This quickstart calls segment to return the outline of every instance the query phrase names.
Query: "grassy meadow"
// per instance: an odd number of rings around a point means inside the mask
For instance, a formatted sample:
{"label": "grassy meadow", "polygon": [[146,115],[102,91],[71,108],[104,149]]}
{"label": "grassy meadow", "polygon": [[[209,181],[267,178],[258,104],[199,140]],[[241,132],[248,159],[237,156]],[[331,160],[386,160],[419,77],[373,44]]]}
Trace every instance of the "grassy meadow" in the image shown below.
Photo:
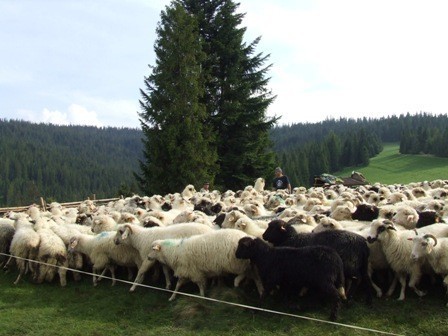
{"label": "grassy meadow", "polygon": [[[130,283],[119,282],[115,287],[110,287],[110,280],[104,278],[97,287],[93,287],[90,276],[84,275],[80,282],[74,282],[69,274],[67,287],[61,288],[56,280],[54,283],[34,284],[27,275],[17,285],[13,284],[18,272],[13,268],[8,272],[0,271],[0,336],[44,335],[103,336],[133,335],[137,336],[152,335],[200,336],[213,335],[254,335],[258,336],[291,335],[311,336],[328,335],[336,336],[359,335],[382,335],[369,329],[400,335],[448,335],[448,312],[446,295],[440,279],[435,283],[423,281],[423,288],[429,293],[421,299],[408,288],[405,302],[397,302],[398,288],[391,298],[375,298],[371,308],[366,305],[362,296],[358,294],[350,305],[344,304],[340,312],[338,322],[343,325],[335,325],[238,306],[179,295],[173,303],[168,301],[170,293],[146,287],[138,287],[135,293],[129,293]],[[424,156],[399,155],[397,144],[386,145],[381,154],[371,160],[369,167],[346,169],[337,176],[349,176],[352,170],[361,171],[369,181],[385,183],[404,183],[448,177],[448,160]],[[328,304],[317,303],[313,295],[291,301],[291,297],[272,296],[260,303],[253,284],[245,284],[240,288],[232,288],[230,282],[209,288],[205,295],[218,300],[322,320],[328,320],[330,308]],[[183,290],[188,293],[198,294],[197,286],[187,285]],[[144,284],[162,287],[162,283],[152,282],[148,276]],[[364,329],[348,328],[350,324]],[[122,274],[118,274],[122,280],[126,277]]]}
{"label": "grassy meadow", "polygon": [[344,177],[349,176],[353,170],[362,172],[370,183],[379,182],[383,184],[406,184],[412,182],[429,181],[437,179],[448,179],[448,158],[441,158],[428,155],[411,155],[399,153],[399,144],[384,144],[384,150],[375,157],[370,159],[370,164],[366,167],[349,167],[333,175]]}

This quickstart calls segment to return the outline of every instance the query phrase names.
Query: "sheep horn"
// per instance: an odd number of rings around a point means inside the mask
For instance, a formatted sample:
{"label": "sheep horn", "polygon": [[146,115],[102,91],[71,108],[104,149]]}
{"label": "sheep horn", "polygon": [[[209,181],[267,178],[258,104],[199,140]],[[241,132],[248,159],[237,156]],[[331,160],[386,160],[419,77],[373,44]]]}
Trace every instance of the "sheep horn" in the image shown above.
{"label": "sheep horn", "polygon": [[132,235],[133,233],[133,231],[130,225],[128,224],[126,224],[125,227],[129,230]]}
{"label": "sheep horn", "polygon": [[428,238],[432,238],[434,241],[434,246],[438,245],[437,244],[437,239],[434,235],[430,234],[425,234],[423,238],[428,239]]}

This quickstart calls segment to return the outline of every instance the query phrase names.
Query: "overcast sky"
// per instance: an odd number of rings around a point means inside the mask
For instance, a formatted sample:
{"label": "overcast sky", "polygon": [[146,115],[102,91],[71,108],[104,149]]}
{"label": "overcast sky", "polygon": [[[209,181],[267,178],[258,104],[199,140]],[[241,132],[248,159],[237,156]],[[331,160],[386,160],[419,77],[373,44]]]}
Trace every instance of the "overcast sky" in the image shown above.
{"label": "overcast sky", "polygon": [[[423,112],[439,114],[448,112],[448,18],[448,1],[421,0],[329,0],[325,1],[299,0],[242,0],[238,11],[246,14],[242,25],[248,28],[245,36],[248,42],[261,35],[257,51],[269,55],[272,63],[270,87],[277,97],[267,114],[281,116],[280,124],[323,121],[327,118],[347,117],[351,118],[376,117]],[[139,128],[139,89],[143,87],[143,78],[149,74],[149,66],[155,63],[153,47],[156,38],[155,31],[161,12],[170,1],[164,0],[0,0],[0,117],[46,123],[106,126]]]}

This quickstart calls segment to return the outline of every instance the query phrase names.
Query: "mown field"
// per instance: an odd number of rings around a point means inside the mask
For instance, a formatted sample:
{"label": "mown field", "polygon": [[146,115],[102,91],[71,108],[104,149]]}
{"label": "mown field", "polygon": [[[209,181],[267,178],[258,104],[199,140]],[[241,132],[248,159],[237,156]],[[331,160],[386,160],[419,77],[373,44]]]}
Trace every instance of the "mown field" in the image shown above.
{"label": "mown field", "polygon": [[[382,335],[379,331],[399,335],[448,335],[448,313],[446,293],[439,278],[434,284],[425,279],[422,285],[429,293],[421,299],[408,288],[405,302],[397,302],[398,288],[391,298],[375,298],[372,307],[366,305],[362,296],[358,294],[350,305],[345,304],[340,312],[339,325],[326,323],[330,307],[316,299],[313,294],[303,298],[271,296],[261,303],[252,284],[245,284],[240,288],[232,288],[230,282],[208,289],[206,294],[217,301],[210,301],[180,295],[175,302],[168,302],[170,293],[146,287],[138,287],[135,293],[129,293],[130,284],[122,282],[111,288],[109,279],[104,279],[97,287],[93,287],[90,276],[84,275],[81,282],[74,282],[69,275],[67,287],[61,288],[57,281],[53,283],[35,284],[26,275],[17,286],[12,283],[18,274],[14,268],[7,273],[0,269],[0,335],[71,335],[76,336],[159,335],[252,335],[256,336],[291,335],[331,335],[335,336],[358,335]],[[404,183],[448,177],[448,159],[418,156],[402,156],[398,154],[398,145],[385,145],[384,152],[372,159],[369,167],[349,169],[337,175],[348,176],[353,169],[361,171],[371,182],[392,183]],[[197,294],[198,290],[193,284],[184,288],[184,292]],[[152,281],[148,276],[144,284],[163,287],[162,283]],[[289,316],[249,308],[253,307],[295,315]],[[222,301],[240,304],[245,307],[227,304]],[[125,279],[125,275],[119,274],[120,279]],[[303,318],[322,320],[316,321]]]}
{"label": "mown field", "polygon": [[384,149],[380,154],[370,160],[369,166],[365,167],[350,167],[334,174],[338,176],[349,176],[353,170],[362,172],[369,182],[373,183],[378,182],[385,184],[404,184],[412,182],[429,181],[437,179],[448,179],[448,158],[442,158],[426,155],[417,155],[399,154],[399,144],[385,144]]}

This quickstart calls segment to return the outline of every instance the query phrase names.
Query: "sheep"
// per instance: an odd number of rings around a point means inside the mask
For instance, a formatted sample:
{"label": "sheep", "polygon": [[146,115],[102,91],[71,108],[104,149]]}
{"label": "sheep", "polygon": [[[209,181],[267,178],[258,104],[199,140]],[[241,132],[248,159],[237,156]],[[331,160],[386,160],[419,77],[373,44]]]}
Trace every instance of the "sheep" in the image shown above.
{"label": "sheep", "polygon": [[357,206],[355,211],[351,214],[351,219],[355,220],[366,221],[373,221],[373,220],[378,218],[379,214],[379,209],[376,205],[370,204],[362,203]]}
{"label": "sheep", "polygon": [[234,228],[237,220],[243,217],[247,217],[248,219],[248,216],[244,213],[238,210],[231,210],[231,211],[225,214],[225,216],[224,220],[221,225],[222,228]]}
{"label": "sheep", "polygon": [[92,263],[93,279],[94,286],[96,286],[99,278],[96,276],[99,272],[101,270],[109,269],[112,276],[112,285],[116,285],[114,265],[130,268],[136,267],[139,268],[142,263],[142,259],[138,251],[131,246],[125,245],[119,245],[115,244],[116,231],[106,231],[94,236],[79,233],[71,238],[68,249],[71,252],[77,252],[88,256]]}
{"label": "sheep", "polygon": [[261,177],[260,177],[256,179],[254,184],[254,188],[258,193],[262,193],[264,191],[265,185],[265,179]]}
{"label": "sheep", "polygon": [[193,197],[197,192],[192,184],[190,184],[186,186],[182,192],[181,195],[183,199],[189,199]]}
{"label": "sheep", "polygon": [[333,303],[330,316],[330,320],[336,320],[341,304],[341,299],[345,299],[343,263],[339,255],[334,249],[324,246],[310,246],[298,248],[288,247],[272,247],[259,238],[245,237],[239,240],[237,249],[235,253],[236,257],[240,259],[249,259],[257,268],[263,287],[263,297],[278,285],[280,288],[293,286],[298,289],[304,286],[307,288],[316,288],[320,294],[329,298]]}
{"label": "sheep", "polygon": [[[142,263],[138,269],[138,273],[130,290],[130,292],[134,292],[138,284],[142,283],[145,273],[155,264],[147,259],[147,257],[151,249],[151,245],[154,240],[169,238],[183,238],[208,232],[213,229],[205,225],[193,223],[186,223],[163,227],[158,227],[144,228],[138,225],[128,224],[120,225],[116,233],[114,240],[115,244],[126,244],[133,247],[138,250],[142,259]],[[171,285],[170,278],[165,268],[166,287],[170,289]]]}
{"label": "sheep", "polygon": [[244,232],[248,235],[261,238],[265,230],[264,228],[261,228],[250,219],[250,218],[246,217],[242,217],[235,222],[235,229],[240,230]]}
{"label": "sheep", "polygon": [[[234,286],[238,287],[241,281],[247,276],[251,276],[251,269],[249,260],[241,260],[236,258],[235,253],[240,239],[247,236],[245,233],[234,229],[223,229],[185,238],[155,240],[152,244],[152,249],[148,255],[148,259],[152,261],[156,260],[166,265],[171,268],[178,279],[175,289],[168,301],[173,301],[177,295],[180,288],[188,279],[198,285],[201,296],[205,296],[205,290],[207,279],[228,274],[233,274],[237,275],[234,281]],[[258,279],[255,279],[261,294],[261,284]]]}
{"label": "sheep", "polygon": [[297,233],[292,226],[288,225],[282,220],[272,220],[263,235],[263,239],[271,243],[275,246],[286,246],[299,247],[317,245],[323,245],[331,247],[337,251],[344,263],[344,272],[346,283],[346,292],[350,293],[351,280],[355,278],[361,280],[365,287],[366,299],[368,304],[371,304],[373,287],[368,274],[368,266],[369,250],[366,239],[355,233],[347,231],[334,230],[315,233]]}
{"label": "sheep", "polygon": [[[412,238],[408,238],[413,241],[413,245],[411,255],[412,260],[418,260],[422,258],[426,259],[428,261],[435,273],[441,275],[443,278],[443,283],[447,290],[447,297],[448,295],[448,238],[437,238],[431,234],[426,234],[422,235],[418,235]],[[448,302],[445,306],[448,307]]]}
{"label": "sheep", "polygon": [[36,231],[39,236],[40,240],[37,257],[36,259],[39,263],[34,277],[37,283],[42,283],[43,281],[52,282],[57,271],[59,276],[60,284],[63,288],[67,284],[66,275],[68,266],[69,266],[68,262],[66,246],[60,237],[55,234],[50,228],[43,228]]}
{"label": "sheep", "polygon": [[[414,232],[410,230],[397,230],[393,223],[390,220],[378,219],[371,223],[370,233],[367,239],[369,243],[373,243],[377,241],[380,243],[385,256],[391,268],[396,274],[401,285],[401,291],[398,300],[402,302],[405,298],[405,293],[407,277],[409,275],[410,277],[408,286],[413,289],[418,296],[423,296],[426,294],[416,287],[421,277],[422,271],[422,264],[418,262],[413,261],[410,257],[412,245],[408,240]],[[394,282],[389,289],[386,295],[390,296],[395,288]]]}
{"label": "sheep", "polygon": [[36,272],[36,265],[34,262],[30,262],[27,260],[36,260],[37,257],[40,240],[39,234],[36,233],[28,219],[28,216],[21,214],[17,214],[12,218],[14,221],[15,233],[10,246],[10,252],[11,256],[4,267],[6,270],[14,258],[19,272],[18,276],[14,282],[16,286],[24,274],[29,270],[30,270],[33,276]]}
{"label": "sheep", "polygon": [[98,215],[100,216],[95,216],[92,218],[91,231],[96,234],[98,234],[105,231],[114,231],[116,230],[118,225],[116,221],[111,217],[107,215]]}
{"label": "sheep", "polygon": [[[369,264],[368,273],[370,278],[372,282],[373,287],[376,292],[377,297],[382,297],[382,290],[372,279],[373,272],[377,270],[384,270],[389,269],[389,265],[381,248],[379,244],[374,244],[369,243],[368,246],[370,250],[369,257]],[[311,231],[314,233],[320,232],[326,230],[343,230],[345,229],[340,222],[328,217],[323,217],[325,218],[320,219],[319,224]],[[366,229],[357,231],[355,232],[367,239],[368,233]],[[366,228],[370,230],[370,226]]]}
{"label": "sheep", "polygon": [[413,208],[409,206],[401,206],[396,209],[396,211],[392,218],[393,223],[401,226],[407,229],[411,229],[415,228],[419,218],[417,211]]}
{"label": "sheep", "polygon": [[[8,254],[10,250],[11,243],[15,233],[15,229],[13,225],[12,225],[7,222],[6,223],[2,222],[1,224],[0,222],[0,253],[4,254]],[[0,255],[0,267],[2,267],[6,260],[6,258],[4,255]]]}
{"label": "sheep", "polygon": [[416,228],[420,228],[429,225],[436,223],[444,223],[443,217],[439,215],[436,211],[430,210],[426,210],[424,211],[418,212],[418,218],[419,218],[416,224]]}

